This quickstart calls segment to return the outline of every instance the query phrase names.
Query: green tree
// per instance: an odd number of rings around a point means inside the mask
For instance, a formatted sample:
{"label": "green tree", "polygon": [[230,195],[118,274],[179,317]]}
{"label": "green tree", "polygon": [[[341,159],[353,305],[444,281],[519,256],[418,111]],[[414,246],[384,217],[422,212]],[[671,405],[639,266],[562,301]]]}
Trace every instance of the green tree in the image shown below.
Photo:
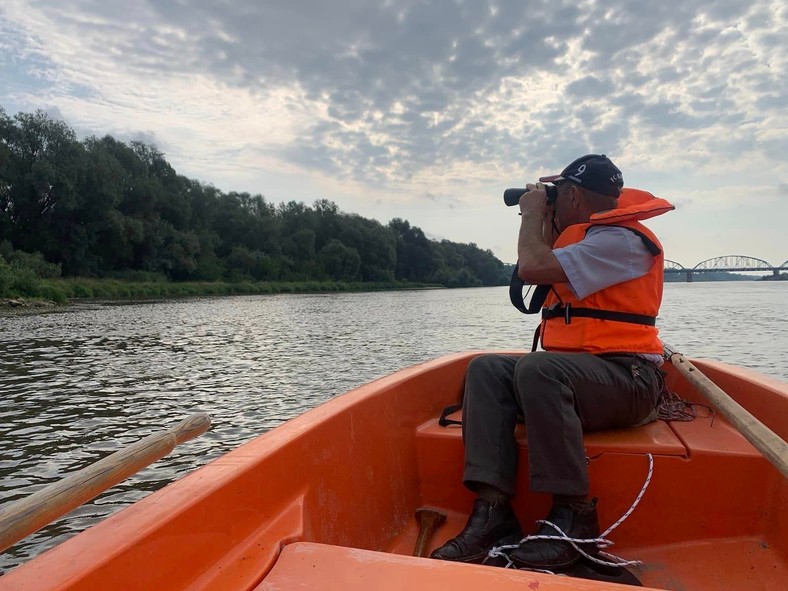
{"label": "green tree", "polygon": [[361,258],[361,280],[366,281],[390,281],[394,279],[397,260],[397,240],[393,231],[374,220],[366,219],[356,214],[338,216],[339,232],[338,236],[342,243],[357,250]]}
{"label": "green tree", "polygon": [[330,239],[328,243],[320,250],[319,257],[320,264],[327,275],[333,279],[351,281],[357,280],[361,261],[358,251],[354,248],[349,248],[336,239]]}
{"label": "green tree", "polygon": [[422,230],[397,217],[387,225],[360,216],[341,212],[335,203],[319,198],[311,207],[293,200],[274,206],[261,195],[242,192],[225,193],[208,184],[178,175],[157,147],[140,142],[123,143],[109,136],[91,137],[80,143],[71,128],[40,111],[9,117],[0,106],[0,239],[8,239],[10,252],[26,253],[15,258],[15,285],[38,276],[34,268],[62,269],[63,275],[111,275],[142,271],[165,275],[173,280],[234,278],[241,279],[331,279],[373,281],[400,279],[456,286],[506,283],[506,268],[491,253],[471,244],[428,241]]}
{"label": "green tree", "polygon": [[397,244],[396,248],[397,258],[395,278],[419,282],[429,282],[434,280],[434,276],[437,269],[435,254],[432,244],[426,237],[421,229],[411,225],[406,221],[399,218],[393,218],[389,224],[389,228],[395,233]]}
{"label": "green tree", "polygon": [[40,251],[51,261],[64,263],[65,270],[88,248],[89,231],[82,225],[78,215],[80,178],[84,171],[84,151],[73,132],[65,123],[51,119],[47,114],[39,110],[32,114],[20,113],[15,115],[12,122],[3,116],[2,129],[2,142],[5,148],[4,153],[3,206],[7,222],[11,225],[10,237],[15,248],[29,252]]}

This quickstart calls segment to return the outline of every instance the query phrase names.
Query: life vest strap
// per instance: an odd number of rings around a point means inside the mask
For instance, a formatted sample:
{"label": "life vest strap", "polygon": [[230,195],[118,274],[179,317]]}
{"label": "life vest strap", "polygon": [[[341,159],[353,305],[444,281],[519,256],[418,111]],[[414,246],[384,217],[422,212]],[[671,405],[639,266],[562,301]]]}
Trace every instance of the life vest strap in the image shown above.
{"label": "life vest strap", "polygon": [[542,319],[547,320],[555,318],[564,318],[566,324],[570,324],[573,317],[579,317],[630,323],[651,326],[656,326],[656,317],[647,315],[598,309],[578,307],[574,307],[568,303],[565,305],[555,304],[548,308],[542,309]]}
{"label": "life vest strap", "polygon": [[509,291],[510,301],[514,307],[525,314],[535,314],[540,312],[552,286],[550,285],[537,285],[529,303],[525,304],[522,292],[525,284],[519,277],[518,272],[519,261],[515,264],[510,281]]}

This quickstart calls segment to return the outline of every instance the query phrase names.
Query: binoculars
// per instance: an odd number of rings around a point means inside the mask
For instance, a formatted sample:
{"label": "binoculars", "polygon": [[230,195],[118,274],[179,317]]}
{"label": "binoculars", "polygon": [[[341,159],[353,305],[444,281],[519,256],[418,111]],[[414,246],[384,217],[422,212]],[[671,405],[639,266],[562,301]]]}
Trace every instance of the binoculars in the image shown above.
{"label": "binoculars", "polygon": [[[521,196],[528,191],[528,189],[522,188],[510,188],[505,190],[503,195],[504,201],[507,206],[513,206],[518,204]],[[549,205],[553,205],[558,197],[558,188],[554,185],[546,185],[545,187],[547,194],[547,201]]]}

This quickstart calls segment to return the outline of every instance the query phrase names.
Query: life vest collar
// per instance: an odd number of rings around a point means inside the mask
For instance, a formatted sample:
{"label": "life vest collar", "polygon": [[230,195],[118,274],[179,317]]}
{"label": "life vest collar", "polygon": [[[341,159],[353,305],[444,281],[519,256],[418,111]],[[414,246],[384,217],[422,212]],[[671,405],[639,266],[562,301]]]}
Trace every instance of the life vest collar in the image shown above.
{"label": "life vest collar", "polygon": [[618,222],[632,220],[643,220],[658,216],[676,208],[665,199],[656,197],[649,192],[637,189],[624,188],[618,199],[618,204],[616,208],[596,213],[590,216],[589,224]]}

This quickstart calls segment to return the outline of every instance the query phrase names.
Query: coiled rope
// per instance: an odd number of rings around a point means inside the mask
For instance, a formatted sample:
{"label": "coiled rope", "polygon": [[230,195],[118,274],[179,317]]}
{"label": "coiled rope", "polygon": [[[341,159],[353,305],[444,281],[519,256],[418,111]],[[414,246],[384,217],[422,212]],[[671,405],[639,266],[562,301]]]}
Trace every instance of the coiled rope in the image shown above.
{"label": "coiled rope", "polygon": [[[506,568],[517,568],[507,552],[518,547],[523,543],[534,540],[558,540],[568,542],[576,551],[587,559],[603,566],[616,567],[632,566],[642,564],[640,560],[627,560],[601,550],[611,547],[614,543],[606,537],[623,523],[633,512],[640,502],[652,480],[654,462],[652,454],[648,452],[649,465],[647,477],[639,493],[630,507],[617,521],[596,538],[588,539],[571,538],[556,525],[548,520],[537,520],[537,524],[545,524],[556,530],[557,535],[529,535],[520,540],[518,544],[503,545],[492,548],[488,553],[488,558],[504,558],[507,562]],[[597,554],[608,559],[603,560],[584,551],[578,544],[593,544],[600,550]],[[553,574],[551,571],[534,570]]]}
{"label": "coiled rope", "polygon": [[660,392],[656,409],[657,418],[661,420],[670,421],[677,421],[688,422],[693,420],[699,416],[696,411],[696,408],[702,408],[706,410],[706,416],[712,416],[712,426],[716,412],[712,407],[704,404],[697,403],[693,403],[683,399],[674,392],[670,391],[667,386],[661,370],[658,374],[660,382]]}

